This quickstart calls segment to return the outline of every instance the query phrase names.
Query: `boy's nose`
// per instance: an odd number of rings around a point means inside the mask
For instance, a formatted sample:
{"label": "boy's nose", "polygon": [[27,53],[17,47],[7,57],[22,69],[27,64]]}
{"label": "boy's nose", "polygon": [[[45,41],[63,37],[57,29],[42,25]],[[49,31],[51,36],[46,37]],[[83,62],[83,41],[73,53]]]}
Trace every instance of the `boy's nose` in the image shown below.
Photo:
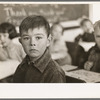
{"label": "boy's nose", "polygon": [[30,45],[32,46],[36,46],[36,42],[34,38],[32,36],[31,38]]}

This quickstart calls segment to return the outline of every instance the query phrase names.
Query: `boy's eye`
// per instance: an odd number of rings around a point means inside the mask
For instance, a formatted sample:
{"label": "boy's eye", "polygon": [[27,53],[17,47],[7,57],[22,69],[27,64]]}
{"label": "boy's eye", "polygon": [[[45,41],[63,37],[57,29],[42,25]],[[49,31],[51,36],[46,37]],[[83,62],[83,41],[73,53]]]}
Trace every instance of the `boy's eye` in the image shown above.
{"label": "boy's eye", "polygon": [[29,40],[29,37],[23,37],[24,40]]}
{"label": "boy's eye", "polygon": [[36,37],[37,40],[42,39],[42,37]]}

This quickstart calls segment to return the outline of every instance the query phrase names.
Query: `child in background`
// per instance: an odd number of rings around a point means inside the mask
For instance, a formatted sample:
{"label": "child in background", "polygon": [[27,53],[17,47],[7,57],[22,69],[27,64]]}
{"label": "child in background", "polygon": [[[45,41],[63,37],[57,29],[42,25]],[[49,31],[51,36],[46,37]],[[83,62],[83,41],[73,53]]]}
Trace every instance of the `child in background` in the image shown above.
{"label": "child in background", "polygon": [[10,59],[19,61],[20,62],[21,62],[25,55],[25,54],[22,47],[19,45],[14,44],[11,39],[15,38],[17,35],[17,33],[14,26],[12,24],[5,22],[1,24],[0,27],[0,61],[5,61]]}
{"label": "child in background", "polygon": [[97,21],[94,25],[94,34],[96,45],[89,50],[87,54],[87,58],[88,58],[84,66],[85,69],[88,70],[96,72],[100,72],[100,21]]}
{"label": "child in background", "polygon": [[59,65],[63,65],[68,64],[70,65],[72,61],[70,55],[69,56],[68,52],[65,42],[62,38],[63,32],[63,27],[59,24],[61,23],[57,22],[53,24],[51,28],[51,33],[53,38],[51,47],[51,51],[52,57]]}
{"label": "child in background", "polygon": [[94,42],[95,40],[93,34],[94,31],[92,22],[88,19],[83,19],[80,23],[80,25],[83,31],[83,34],[79,35],[75,38],[75,42],[83,41],[86,42]]}
{"label": "child in background", "polygon": [[51,56],[49,51],[50,41],[51,41],[50,28],[49,24],[45,18],[41,16],[29,16],[23,20],[20,26],[19,31],[20,29],[20,33],[21,39],[20,37],[20,42],[22,45],[26,53],[27,54],[25,58],[22,62],[18,67],[14,75],[13,81],[16,83],[62,83],[66,82],[65,74],[62,69],[58,66],[58,64],[51,59]]}

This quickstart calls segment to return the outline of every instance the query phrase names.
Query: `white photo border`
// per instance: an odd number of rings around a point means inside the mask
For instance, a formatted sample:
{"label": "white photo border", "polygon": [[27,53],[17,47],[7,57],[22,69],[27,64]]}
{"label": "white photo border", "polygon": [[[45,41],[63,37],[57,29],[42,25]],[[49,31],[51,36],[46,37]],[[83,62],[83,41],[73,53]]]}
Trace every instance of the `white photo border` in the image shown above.
{"label": "white photo border", "polygon": [[[65,83],[67,84],[44,84],[38,83],[40,84],[28,84],[24,83],[26,84],[4,83],[0,83],[0,99],[4,98],[6,99],[13,98],[11,99],[16,98],[14,99],[21,98],[30,98],[28,99],[35,98],[56,98],[54,99],[59,98],[100,98],[100,84],[98,83],[86,83],[82,84],[84,83],[76,84],[76,83],[71,84]],[[52,4],[50,3],[56,4],[54,3],[59,4],[87,4],[100,3],[100,2],[73,2],[75,1],[71,2],[63,1],[65,2],[27,2],[25,1],[24,3],[28,4],[33,3],[40,4],[38,3],[47,4]],[[4,4],[2,3],[13,4],[11,3],[23,4],[23,2],[4,2],[0,2],[1,5],[1,3]]]}

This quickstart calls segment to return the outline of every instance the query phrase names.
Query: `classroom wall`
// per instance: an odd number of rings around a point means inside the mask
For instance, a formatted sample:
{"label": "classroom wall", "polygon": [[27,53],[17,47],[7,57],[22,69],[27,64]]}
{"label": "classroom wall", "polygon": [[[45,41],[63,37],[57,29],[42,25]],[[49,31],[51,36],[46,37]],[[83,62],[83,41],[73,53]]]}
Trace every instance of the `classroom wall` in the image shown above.
{"label": "classroom wall", "polygon": [[[0,15],[1,13],[0,19],[0,23],[5,22],[9,22],[15,25],[18,33],[19,31],[19,26],[21,22],[26,16],[31,15],[41,15],[45,16],[50,23],[52,23],[58,20],[61,21],[61,25],[62,24],[64,28],[69,27],[79,26],[79,23],[77,19],[81,18],[81,17],[85,16],[89,17],[89,4],[0,4]],[[64,40],[73,41],[76,36],[81,33],[79,27],[78,29],[65,31],[64,34]]]}
{"label": "classroom wall", "polygon": [[9,22],[17,26],[19,26],[20,23],[26,16],[31,15],[41,15],[45,16],[48,20],[48,21],[52,23],[53,22],[57,20],[64,21],[75,20],[79,18],[80,17],[84,16],[84,15],[88,17],[89,15],[89,5],[87,4],[0,4],[0,15],[1,13],[0,19],[0,23],[4,22],[5,21]]}
{"label": "classroom wall", "polygon": [[100,12],[99,14],[100,7],[100,3],[98,2],[99,3],[94,3],[93,6],[93,23],[94,23],[99,20],[100,20]]}

